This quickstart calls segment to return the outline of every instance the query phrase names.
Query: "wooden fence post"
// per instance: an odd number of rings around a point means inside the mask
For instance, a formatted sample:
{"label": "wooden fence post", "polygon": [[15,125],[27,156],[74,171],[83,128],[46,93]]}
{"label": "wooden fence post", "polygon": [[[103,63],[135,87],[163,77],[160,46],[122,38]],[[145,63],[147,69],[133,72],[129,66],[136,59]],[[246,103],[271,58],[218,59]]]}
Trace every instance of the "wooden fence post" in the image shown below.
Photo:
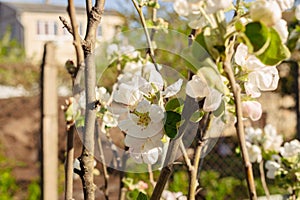
{"label": "wooden fence post", "polygon": [[57,182],[58,176],[58,109],[57,86],[57,67],[55,64],[55,46],[52,42],[47,42],[44,47],[44,51],[43,62],[41,66],[41,130],[41,182],[42,200],[54,200],[58,199],[58,186]]}

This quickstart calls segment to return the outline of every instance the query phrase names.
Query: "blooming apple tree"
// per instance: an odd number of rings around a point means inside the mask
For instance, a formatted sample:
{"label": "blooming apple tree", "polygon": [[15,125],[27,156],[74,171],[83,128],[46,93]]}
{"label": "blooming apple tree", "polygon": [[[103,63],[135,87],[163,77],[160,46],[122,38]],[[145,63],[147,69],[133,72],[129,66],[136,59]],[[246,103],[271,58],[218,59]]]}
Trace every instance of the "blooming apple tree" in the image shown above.
{"label": "blooming apple tree", "polygon": [[[168,29],[168,24],[164,19],[156,17],[162,2],[155,0],[131,0],[138,14],[144,31],[144,38],[140,41],[145,43],[146,48],[136,48],[121,36],[118,42],[108,45],[106,49],[106,57],[109,61],[109,66],[117,66],[116,81],[109,87],[105,88],[100,84],[90,92],[95,93],[93,109],[101,122],[101,132],[106,133],[113,127],[118,127],[124,136],[124,144],[126,148],[126,152],[136,164],[148,164],[148,169],[157,164],[162,172],[157,182],[152,180],[154,190],[151,199],[159,199],[161,195],[166,196],[173,196],[163,189],[172,172],[172,167],[180,149],[191,173],[190,182],[189,199],[194,199],[199,186],[197,179],[199,160],[203,146],[207,144],[210,132],[222,132],[222,127],[231,116],[235,117],[238,137],[246,172],[250,199],[256,199],[256,194],[250,162],[262,162],[264,154],[276,153],[282,142],[282,137],[277,135],[273,127],[265,126],[264,131],[249,128],[245,130],[248,134],[245,138],[243,121],[247,119],[259,120],[262,114],[262,107],[257,100],[263,91],[272,91],[277,88],[279,77],[276,66],[282,61],[290,57],[290,53],[285,44],[289,38],[287,23],[282,17],[282,12],[292,8],[294,1],[266,0],[258,0],[249,2],[225,0],[175,0],[171,2],[174,10],[191,31],[190,35],[186,37],[186,45],[177,54],[188,61],[182,70],[186,70],[185,75],[170,81],[163,73],[165,66],[156,61],[156,54],[162,42],[156,41],[155,37],[160,31],[164,33],[163,37],[168,38],[172,31]],[[77,117],[77,126],[86,128],[88,119],[86,115],[81,115],[91,108],[90,102],[86,104],[88,93],[84,92],[76,94],[75,112]],[[194,136],[191,140],[195,139],[198,146],[192,161],[187,157],[183,143],[183,138],[189,134]],[[284,157],[293,145],[287,143],[279,153]],[[145,19],[144,7],[152,14],[151,20]],[[138,198],[144,198],[144,188]],[[266,166],[273,166],[270,160]],[[86,78],[86,87],[90,80]],[[102,154],[101,162],[105,162]],[[179,41],[173,40],[174,45]]]}

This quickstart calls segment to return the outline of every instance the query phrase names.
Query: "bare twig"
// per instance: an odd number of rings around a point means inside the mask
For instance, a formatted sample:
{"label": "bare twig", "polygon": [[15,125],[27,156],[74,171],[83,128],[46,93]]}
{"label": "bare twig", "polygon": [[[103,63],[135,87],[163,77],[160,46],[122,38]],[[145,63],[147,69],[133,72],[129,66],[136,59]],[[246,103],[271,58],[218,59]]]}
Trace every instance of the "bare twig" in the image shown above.
{"label": "bare twig", "polygon": [[228,50],[227,55],[223,64],[223,66],[225,73],[226,73],[232,88],[235,104],[236,118],[237,116],[236,129],[237,133],[240,147],[241,147],[243,162],[245,169],[246,178],[249,192],[250,199],[252,200],[256,200],[257,198],[254,180],[251,162],[250,162],[246,146],[245,139],[244,126],[242,116],[241,94],[241,90],[240,86],[236,83],[234,75],[231,64],[231,60],[233,56],[234,50],[234,41],[231,41],[227,50]]}
{"label": "bare twig", "polygon": [[77,67],[80,67],[84,61],[84,55],[81,43],[81,38],[78,31],[78,26],[76,18],[76,14],[74,2],[73,0],[68,0],[68,11],[71,22],[72,29],[72,33],[74,41],[74,43],[73,43],[75,47],[76,53],[77,63]]}
{"label": "bare twig", "polygon": [[180,149],[182,153],[186,164],[190,172],[191,171],[192,171],[194,167],[191,163],[191,162],[190,158],[189,158],[185,148],[182,139],[180,142]]}
{"label": "bare twig", "polygon": [[153,187],[155,187],[156,181],[155,183],[152,169],[151,164],[148,164],[148,170],[149,176],[149,180]]}
{"label": "bare twig", "polygon": [[72,35],[73,35],[73,31],[71,23],[70,25],[69,23],[64,17],[60,16],[59,17],[60,21],[63,23],[64,27],[62,28],[66,28],[68,32]]}
{"label": "bare twig", "polygon": [[197,141],[197,145],[194,156],[193,163],[193,168],[194,169],[190,170],[190,175],[189,194],[189,198],[190,200],[194,200],[197,192],[198,183],[199,165],[201,157],[202,149],[205,143],[205,138],[207,131],[208,124],[210,123],[210,114],[208,113],[206,113],[203,117],[199,123],[199,127],[198,132],[196,139]]}
{"label": "bare twig", "polygon": [[74,144],[73,146],[75,128],[75,124],[73,124],[68,128],[67,133],[67,153],[65,167],[65,200],[72,200],[73,198],[73,172],[74,154]]}
{"label": "bare twig", "polygon": [[266,195],[267,199],[268,200],[270,200],[270,193],[268,189],[265,177],[264,166],[264,161],[262,160],[259,164],[260,177],[261,179],[262,185]]}
{"label": "bare twig", "polygon": [[156,70],[159,71],[157,64],[155,60],[154,53],[154,49],[153,47],[151,38],[147,27],[146,22],[141,6],[134,0],[132,0],[133,3],[135,8],[139,15],[141,23],[142,23],[143,28],[146,38],[148,45],[148,51],[147,53],[150,57],[154,65]]}

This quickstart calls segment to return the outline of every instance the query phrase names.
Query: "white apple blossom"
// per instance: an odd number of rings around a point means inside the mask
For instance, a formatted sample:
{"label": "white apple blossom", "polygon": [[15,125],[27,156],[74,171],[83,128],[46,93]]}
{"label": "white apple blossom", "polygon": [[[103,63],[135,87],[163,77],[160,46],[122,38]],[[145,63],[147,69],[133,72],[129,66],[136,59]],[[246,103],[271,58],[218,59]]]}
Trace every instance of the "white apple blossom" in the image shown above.
{"label": "white apple blossom", "polygon": [[[102,87],[96,87],[95,90],[96,100],[98,100],[101,104],[103,106],[107,106],[108,102],[110,98],[110,94],[107,92],[106,88]],[[85,93],[83,90],[81,93],[80,91],[78,102],[77,101],[79,108],[84,109],[86,108],[86,100]]]}
{"label": "white apple blossom", "polygon": [[262,145],[264,150],[267,151],[269,150],[272,151],[278,152],[283,142],[283,138],[282,135],[278,135],[275,127],[270,124],[267,124],[264,128],[264,140]]}
{"label": "white apple blossom", "polygon": [[117,88],[117,89],[113,94],[113,100],[116,102],[131,106],[133,106],[137,104],[142,98],[142,93],[141,95],[140,89],[149,83],[142,77],[140,76],[134,76],[126,82],[121,82],[120,86],[119,84]]}
{"label": "white apple blossom", "polygon": [[181,16],[188,16],[190,12],[190,6],[187,0],[176,0],[173,5],[173,7],[176,13]]}
{"label": "white apple blossom", "polygon": [[263,135],[262,129],[258,128],[254,129],[253,127],[246,127],[245,130],[246,135],[245,136],[247,141],[253,144],[258,144],[262,141]]}
{"label": "white apple blossom", "polygon": [[187,197],[182,194],[184,193],[180,192],[173,192],[166,190],[164,190],[162,194],[162,198],[165,200],[187,200]]}
{"label": "white apple blossom", "polygon": [[276,2],[277,2],[278,6],[279,5],[282,12],[284,11],[292,8],[294,4],[295,0],[272,0]]}
{"label": "white apple blossom", "polygon": [[246,142],[246,145],[249,156],[250,162],[255,163],[255,162],[260,163],[262,160],[262,153],[260,147],[254,144],[249,143],[251,142]]}
{"label": "white apple blossom", "polygon": [[251,70],[258,69],[265,66],[257,57],[249,53],[248,48],[245,44],[241,43],[242,44],[239,44],[236,50],[234,57],[235,62],[240,66],[246,69],[247,70]]}
{"label": "white apple blossom", "polygon": [[298,4],[295,9],[295,16],[297,20],[300,20],[300,4]]}
{"label": "white apple blossom", "polygon": [[102,105],[106,106],[109,101],[110,98],[110,94],[108,92],[106,88],[102,87],[98,87],[95,89],[96,93],[96,99],[99,100],[99,101]]}
{"label": "white apple blossom", "polygon": [[150,104],[150,102],[146,100],[142,100],[133,111],[129,111],[128,113],[128,117],[119,121],[119,123],[118,127],[128,135],[138,138],[144,138],[151,137],[162,131],[163,129],[164,110],[159,106],[155,104]]}
{"label": "white apple blossom", "polygon": [[276,30],[280,37],[282,42],[285,43],[287,42],[288,36],[289,35],[287,23],[285,20],[281,19],[279,21],[274,24],[273,28]]}
{"label": "white apple blossom", "polygon": [[208,86],[198,75],[194,75],[191,80],[187,83],[186,88],[186,94],[191,97],[199,100],[205,98],[204,103],[203,110],[207,112],[213,111],[217,109],[220,105],[222,100],[222,93],[215,89]]}
{"label": "white apple blossom", "polygon": [[262,107],[260,103],[256,101],[246,101],[242,102],[243,117],[247,118],[249,117],[252,121],[256,121],[260,119],[262,114]]}
{"label": "white apple blossom", "polygon": [[284,143],[284,146],[280,148],[280,153],[283,157],[287,158],[297,156],[300,152],[300,144],[299,140],[295,139],[289,142]]}
{"label": "white apple blossom", "polygon": [[119,115],[114,114],[109,111],[106,111],[103,116],[102,119],[102,124],[103,122],[105,126],[110,127],[117,127],[118,123],[118,121]]}
{"label": "white apple blossom", "polygon": [[270,179],[274,179],[276,174],[276,171],[281,167],[279,163],[275,161],[271,160],[268,160],[265,164],[266,170],[267,168],[267,172],[266,176]]}
{"label": "white apple blossom", "polygon": [[276,89],[278,85],[279,77],[278,71],[276,67],[277,66],[267,66],[262,63],[257,57],[248,53],[248,48],[245,44],[240,44],[237,48],[234,58],[236,63],[241,66],[247,71],[249,72],[248,75],[248,79],[245,83],[245,89],[247,94],[253,98],[258,98],[261,94],[260,90],[261,91],[271,91]]}
{"label": "white apple blossom", "polygon": [[217,12],[217,11],[225,9],[225,10],[231,6],[232,4],[232,0],[207,0],[206,3],[206,11],[209,15],[210,14]]}
{"label": "white apple blossom", "polygon": [[247,94],[254,98],[261,96],[259,91],[272,91],[276,89],[278,85],[279,78],[279,74],[277,69],[276,66],[271,66],[269,67],[267,66],[253,71],[248,74],[248,80],[245,84],[245,89]]}
{"label": "white apple blossom", "polygon": [[135,50],[135,48],[133,46],[129,45],[120,45],[113,43],[108,46],[106,50],[107,56],[110,58],[112,58],[116,56],[126,55],[130,57],[131,58],[135,58],[139,56],[139,52]]}
{"label": "white apple blossom", "polygon": [[134,137],[130,135],[126,135],[125,140],[125,145],[130,148],[129,149],[130,156],[136,161],[134,162],[140,163],[155,164],[157,161],[159,157],[162,152],[162,149],[163,145],[161,141],[163,134],[162,132],[158,132],[157,134],[151,137],[147,137],[143,138],[139,137]]}
{"label": "white apple blossom", "polygon": [[250,15],[252,20],[255,21],[259,21],[267,25],[268,26],[273,26],[278,21],[281,19],[282,15],[281,9],[276,1],[269,1],[261,0],[257,0],[251,4],[250,11]]}

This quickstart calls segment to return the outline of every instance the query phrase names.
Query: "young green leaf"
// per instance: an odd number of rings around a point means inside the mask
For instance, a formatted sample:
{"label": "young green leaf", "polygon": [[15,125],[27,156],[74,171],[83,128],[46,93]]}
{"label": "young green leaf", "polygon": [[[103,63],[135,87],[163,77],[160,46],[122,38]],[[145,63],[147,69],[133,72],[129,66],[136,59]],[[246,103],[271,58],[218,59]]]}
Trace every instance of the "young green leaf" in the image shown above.
{"label": "young green leaf", "polygon": [[172,111],[166,111],[166,120],[164,125],[164,129],[167,136],[171,138],[175,138],[176,134],[177,136],[178,127],[178,123],[180,123],[181,119],[181,115],[179,113]]}
{"label": "young green leaf", "polygon": [[277,64],[281,61],[289,57],[290,57],[290,53],[287,47],[283,44],[279,35],[275,29],[271,28],[270,29],[270,43],[266,50],[262,53],[258,55],[257,56],[263,64],[270,65],[272,66]]}
{"label": "young green leaf", "polygon": [[254,53],[260,51],[261,51],[262,48],[266,48],[269,45],[270,35],[268,27],[263,24],[259,22],[251,22],[246,25],[245,33],[247,37],[250,41],[252,45]]}
{"label": "young green leaf", "polygon": [[194,112],[190,118],[190,121],[195,123],[199,122],[202,118],[204,116],[205,112],[201,110],[196,110],[198,111]]}
{"label": "young green leaf", "polygon": [[137,200],[148,200],[148,199],[147,195],[142,192],[139,192],[138,197],[137,195]]}
{"label": "young green leaf", "polygon": [[166,111],[173,111],[178,113],[181,114],[183,108],[184,102],[182,98],[173,98],[175,99],[170,99],[172,100],[168,101],[165,107]]}

